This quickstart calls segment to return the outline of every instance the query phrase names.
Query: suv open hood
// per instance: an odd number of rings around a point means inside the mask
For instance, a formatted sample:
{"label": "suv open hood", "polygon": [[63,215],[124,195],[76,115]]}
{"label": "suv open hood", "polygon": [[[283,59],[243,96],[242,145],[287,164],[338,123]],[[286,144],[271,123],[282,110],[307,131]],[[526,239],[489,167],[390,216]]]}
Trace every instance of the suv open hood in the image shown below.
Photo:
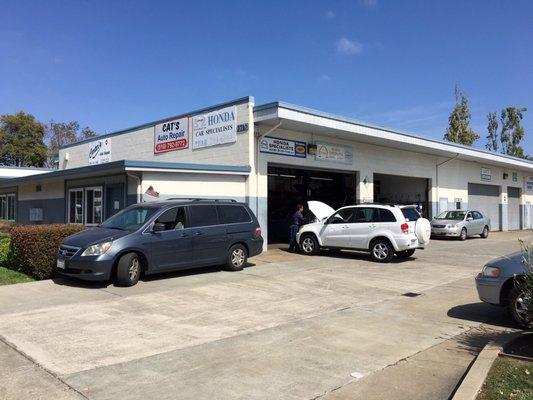
{"label": "suv open hood", "polygon": [[322,221],[332,215],[335,211],[333,208],[326,204],[322,202],[318,201],[309,201],[307,202],[309,210],[321,221]]}

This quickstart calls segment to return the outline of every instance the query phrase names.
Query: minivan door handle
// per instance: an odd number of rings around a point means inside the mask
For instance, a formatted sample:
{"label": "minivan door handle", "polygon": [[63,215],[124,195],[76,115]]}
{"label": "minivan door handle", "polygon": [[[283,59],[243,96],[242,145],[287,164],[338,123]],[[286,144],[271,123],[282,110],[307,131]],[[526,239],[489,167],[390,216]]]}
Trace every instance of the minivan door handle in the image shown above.
{"label": "minivan door handle", "polygon": [[203,235],[203,232],[199,231],[197,231],[193,234],[196,236],[198,236]]}
{"label": "minivan door handle", "polygon": [[180,237],[188,237],[188,234],[184,232],[180,234]]}

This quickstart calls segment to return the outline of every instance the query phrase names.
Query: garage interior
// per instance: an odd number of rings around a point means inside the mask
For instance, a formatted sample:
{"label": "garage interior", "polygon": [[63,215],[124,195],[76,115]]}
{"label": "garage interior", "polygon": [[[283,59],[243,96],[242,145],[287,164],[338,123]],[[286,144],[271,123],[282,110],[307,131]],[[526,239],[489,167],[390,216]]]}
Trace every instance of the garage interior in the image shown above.
{"label": "garage interior", "polygon": [[[300,203],[305,204],[309,200],[317,200],[325,203],[336,209],[349,204],[356,204],[356,173],[346,173],[323,170],[293,168],[268,165],[268,243],[287,243],[290,219],[296,210],[296,206]],[[306,218],[310,219],[314,216],[306,210]]]}
{"label": "garage interior", "polygon": [[374,173],[374,201],[378,203],[390,203],[404,205],[417,204],[421,203],[423,216],[427,218],[431,218],[431,211],[429,205],[429,179],[385,174],[380,174]]}

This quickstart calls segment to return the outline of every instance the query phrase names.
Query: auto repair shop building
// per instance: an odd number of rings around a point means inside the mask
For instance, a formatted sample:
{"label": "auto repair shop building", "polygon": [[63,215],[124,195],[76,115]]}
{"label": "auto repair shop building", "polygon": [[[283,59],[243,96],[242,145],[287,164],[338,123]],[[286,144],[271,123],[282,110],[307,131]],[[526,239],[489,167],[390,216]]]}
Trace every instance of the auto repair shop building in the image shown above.
{"label": "auto repair shop building", "polygon": [[[493,230],[528,229],[532,227],[533,177],[533,162],[384,128],[280,102],[255,106],[252,96],[89,139],[63,147],[59,154],[59,170],[0,181],[0,219],[13,219],[19,223],[82,223],[89,226],[97,224],[126,206],[137,202],[179,197],[186,198],[230,198],[246,202],[257,215],[266,238],[271,242],[286,241],[288,217],[299,201],[320,200],[334,207],[363,202],[380,202],[422,205],[424,214],[430,218],[440,212],[451,209],[477,209],[490,217]],[[3,211],[8,198],[14,201],[15,215]]]}

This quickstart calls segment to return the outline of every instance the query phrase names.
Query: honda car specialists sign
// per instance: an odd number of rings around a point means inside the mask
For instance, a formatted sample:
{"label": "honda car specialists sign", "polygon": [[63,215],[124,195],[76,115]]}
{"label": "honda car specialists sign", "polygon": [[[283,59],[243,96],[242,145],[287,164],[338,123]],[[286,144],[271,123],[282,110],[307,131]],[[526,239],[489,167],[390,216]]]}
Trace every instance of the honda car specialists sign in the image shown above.
{"label": "honda car specialists sign", "polygon": [[167,121],[161,124],[155,125],[154,138],[154,153],[157,154],[189,148],[189,130],[188,117],[183,118]]}
{"label": "honda car specialists sign", "polygon": [[260,152],[264,153],[268,153],[302,158],[306,158],[306,143],[302,141],[296,141],[285,139],[273,137],[266,136],[261,139],[259,144],[260,148]]}
{"label": "honda car specialists sign", "polygon": [[192,148],[196,149],[223,144],[236,142],[237,138],[236,108],[233,106],[225,108],[192,117]]}
{"label": "honda car specialists sign", "polygon": [[105,139],[97,140],[89,143],[89,154],[88,159],[89,165],[93,165],[97,164],[106,163],[111,161],[111,141],[110,137]]}

